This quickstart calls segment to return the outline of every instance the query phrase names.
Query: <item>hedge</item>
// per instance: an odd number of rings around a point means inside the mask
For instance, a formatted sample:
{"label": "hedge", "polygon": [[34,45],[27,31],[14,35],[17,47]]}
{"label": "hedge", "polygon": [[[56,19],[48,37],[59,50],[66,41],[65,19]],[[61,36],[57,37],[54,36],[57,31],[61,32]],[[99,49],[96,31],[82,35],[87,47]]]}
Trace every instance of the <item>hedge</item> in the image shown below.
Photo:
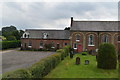
{"label": "hedge", "polygon": [[15,40],[17,41],[4,41],[0,42],[0,49],[5,50],[3,49],[15,48],[20,47],[21,43],[19,40]]}
{"label": "hedge", "polygon": [[2,77],[5,77],[1,80],[9,80],[11,78],[31,78],[31,75],[27,69],[19,69],[17,70],[5,73]]}
{"label": "hedge", "polygon": [[[59,51],[56,52],[56,54],[51,55],[45,58],[34,64],[30,67],[24,70],[29,73],[25,73],[23,77],[22,74],[23,76],[23,73],[19,73],[19,71],[20,70],[18,70],[14,72],[12,72],[8,74],[2,74],[4,75],[3,78],[4,79],[8,80],[8,78],[13,78],[14,77],[19,78],[20,77],[25,78],[27,76],[29,78],[43,78],[45,76],[59,64],[63,59],[61,58],[65,58],[68,54],[69,52],[69,48],[71,47],[68,46],[64,48],[59,50]],[[17,71],[18,73],[16,73]],[[62,52],[59,52],[60,51]]]}

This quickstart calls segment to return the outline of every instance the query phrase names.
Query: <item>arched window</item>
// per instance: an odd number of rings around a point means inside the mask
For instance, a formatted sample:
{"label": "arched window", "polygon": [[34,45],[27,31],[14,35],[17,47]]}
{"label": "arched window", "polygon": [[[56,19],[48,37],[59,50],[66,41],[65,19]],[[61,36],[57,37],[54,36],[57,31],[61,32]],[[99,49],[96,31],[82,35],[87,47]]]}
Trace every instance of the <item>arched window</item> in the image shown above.
{"label": "arched window", "polygon": [[40,41],[40,48],[43,48],[43,41]]}
{"label": "arched window", "polygon": [[88,41],[88,45],[94,45],[94,36],[93,35],[89,35]]}
{"label": "arched window", "polygon": [[73,47],[75,48],[73,49],[77,49],[77,43],[74,43]]}
{"label": "arched window", "polygon": [[102,42],[107,43],[108,41],[108,34],[107,36],[106,34],[102,36]]}
{"label": "arched window", "polygon": [[77,34],[76,37],[76,41],[80,41],[80,35]]}
{"label": "arched window", "polygon": [[120,34],[118,37],[118,41],[120,42]]}

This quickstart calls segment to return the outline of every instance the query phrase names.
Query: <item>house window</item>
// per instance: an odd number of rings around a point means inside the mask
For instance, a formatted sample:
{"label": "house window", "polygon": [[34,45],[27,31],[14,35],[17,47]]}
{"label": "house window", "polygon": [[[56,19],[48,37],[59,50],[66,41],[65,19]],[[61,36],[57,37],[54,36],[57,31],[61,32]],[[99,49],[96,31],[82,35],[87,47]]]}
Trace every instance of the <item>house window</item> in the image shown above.
{"label": "house window", "polygon": [[32,42],[29,42],[29,43],[28,47],[31,48],[32,46]]}
{"label": "house window", "polygon": [[48,36],[48,34],[47,33],[43,33],[43,37],[45,40]]}
{"label": "house window", "polygon": [[52,43],[52,47],[50,48],[56,48],[54,46],[54,42],[52,41],[51,45]]}
{"label": "house window", "polygon": [[76,35],[76,41],[80,41],[80,35]]}
{"label": "house window", "polygon": [[74,49],[77,49],[77,43],[74,43]]}
{"label": "house window", "polygon": [[108,41],[108,35],[103,35],[102,40],[102,42],[107,43]]}
{"label": "house window", "polygon": [[64,44],[67,45],[67,43]]}
{"label": "house window", "polygon": [[27,35],[25,33],[24,37],[26,38]]}
{"label": "house window", "polygon": [[94,46],[94,36],[93,35],[89,35],[88,42],[89,47],[90,46]]}
{"label": "house window", "polygon": [[120,43],[120,36],[118,36],[118,40]]}
{"label": "house window", "polygon": [[40,48],[43,48],[43,41],[41,41],[40,44]]}

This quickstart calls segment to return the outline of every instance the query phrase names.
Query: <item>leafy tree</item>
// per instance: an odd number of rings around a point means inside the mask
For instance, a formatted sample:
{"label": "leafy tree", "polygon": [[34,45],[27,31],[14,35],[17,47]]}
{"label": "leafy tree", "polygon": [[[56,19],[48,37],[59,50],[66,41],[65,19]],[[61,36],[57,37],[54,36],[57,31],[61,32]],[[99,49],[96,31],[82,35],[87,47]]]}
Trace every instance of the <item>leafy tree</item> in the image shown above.
{"label": "leafy tree", "polygon": [[16,40],[16,37],[14,36],[9,36],[8,35],[7,40],[12,41],[12,40]]}
{"label": "leafy tree", "polygon": [[67,27],[63,30],[70,30],[70,27]]}
{"label": "leafy tree", "polygon": [[2,36],[0,36],[0,39],[5,40],[6,40],[6,37]]}
{"label": "leafy tree", "polygon": [[15,30],[17,31],[13,31],[12,34],[15,38],[16,37],[17,40],[20,40],[20,35],[19,31]]}
{"label": "leafy tree", "polygon": [[23,35],[24,31],[23,30],[19,30],[20,36],[21,37]]}
{"label": "leafy tree", "polygon": [[24,32],[23,30],[17,30],[17,28],[16,27],[11,25],[10,27],[3,27],[2,30],[2,36],[6,37],[7,40],[20,40],[20,39]]}

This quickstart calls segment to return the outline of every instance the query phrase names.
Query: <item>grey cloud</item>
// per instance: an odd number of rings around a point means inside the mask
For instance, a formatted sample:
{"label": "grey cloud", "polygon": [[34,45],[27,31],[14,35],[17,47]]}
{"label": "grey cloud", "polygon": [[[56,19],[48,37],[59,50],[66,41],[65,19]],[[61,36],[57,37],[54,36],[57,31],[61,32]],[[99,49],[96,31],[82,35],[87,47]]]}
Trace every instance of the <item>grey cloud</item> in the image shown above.
{"label": "grey cloud", "polygon": [[[3,19],[2,17],[3,26],[10,25],[12,24],[18,27],[18,29],[35,28],[49,28],[47,27],[55,28],[59,28],[57,27],[63,28],[68,25],[69,27],[70,23],[67,23],[67,21],[69,22],[71,16],[72,16],[77,19],[96,19],[107,18],[109,19],[115,17],[116,20],[117,12],[117,3],[106,2],[104,3],[98,3],[78,2],[59,2],[55,3],[49,2],[51,3],[39,2],[35,2],[33,3],[29,2],[19,3],[12,2],[8,3],[5,3],[3,7],[7,10],[3,10]],[[58,25],[58,24],[61,19],[66,20],[66,22],[62,21],[59,23],[62,23]]]}

